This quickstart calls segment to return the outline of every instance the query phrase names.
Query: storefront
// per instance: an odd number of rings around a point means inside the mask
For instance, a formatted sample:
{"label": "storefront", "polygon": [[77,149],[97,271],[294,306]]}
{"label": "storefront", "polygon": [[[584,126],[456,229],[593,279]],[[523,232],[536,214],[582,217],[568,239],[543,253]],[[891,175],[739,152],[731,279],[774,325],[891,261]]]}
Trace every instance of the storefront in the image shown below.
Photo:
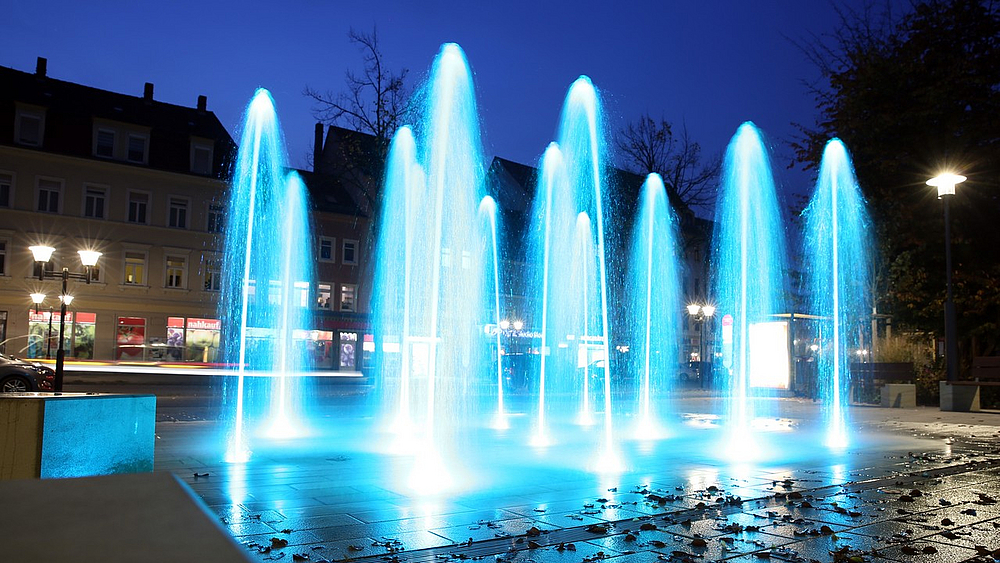
{"label": "storefront", "polygon": [[361,315],[353,314],[330,314],[316,319],[320,330],[311,332],[320,333],[330,340],[324,342],[329,344],[329,357],[324,356],[324,362],[314,364],[315,369],[332,369],[342,371],[360,371],[367,365],[365,359],[372,352],[365,352],[365,346],[369,345],[374,351],[374,339],[367,329],[367,319]]}
{"label": "storefront", "polygon": [[118,317],[115,336],[115,350],[114,359],[120,361],[145,361],[146,341],[146,318],[138,317]]}
{"label": "storefront", "polygon": [[[57,355],[60,321],[60,313],[53,311],[31,311],[29,315],[29,330],[26,354],[28,358],[53,358]],[[64,330],[64,349],[67,357],[77,359],[93,359],[96,330],[96,314],[85,312],[67,312]]]}

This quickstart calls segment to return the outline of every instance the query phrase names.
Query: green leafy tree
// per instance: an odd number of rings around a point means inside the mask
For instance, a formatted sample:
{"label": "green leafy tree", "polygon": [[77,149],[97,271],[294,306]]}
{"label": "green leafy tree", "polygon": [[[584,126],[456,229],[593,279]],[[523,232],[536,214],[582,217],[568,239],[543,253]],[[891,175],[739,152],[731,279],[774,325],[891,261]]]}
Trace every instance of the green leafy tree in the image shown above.
{"label": "green leafy tree", "polygon": [[1000,322],[1000,224],[1000,3],[986,0],[929,0],[915,3],[905,15],[894,15],[889,4],[879,7],[869,4],[858,10],[840,9],[840,27],[830,36],[814,36],[799,45],[821,72],[822,80],[812,87],[821,116],[814,126],[799,126],[802,134],[795,146],[800,161],[817,168],[826,140],[839,136],[851,150],[860,184],[871,207],[880,250],[879,285],[880,310],[891,312],[903,328],[942,333],[945,278],[942,206],[925,180],[947,169],[967,175],[952,201],[952,243],[956,306],[959,314],[959,333],[966,357],[996,352]]}

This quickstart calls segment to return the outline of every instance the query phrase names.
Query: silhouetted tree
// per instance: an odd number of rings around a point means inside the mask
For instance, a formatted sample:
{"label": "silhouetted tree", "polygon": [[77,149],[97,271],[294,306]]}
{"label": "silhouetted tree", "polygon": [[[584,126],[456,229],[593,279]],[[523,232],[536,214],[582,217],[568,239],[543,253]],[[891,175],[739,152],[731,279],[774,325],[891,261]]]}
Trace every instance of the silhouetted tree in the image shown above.
{"label": "silhouetted tree", "polygon": [[615,142],[623,167],[637,174],[645,175],[656,172],[662,176],[672,204],[688,208],[707,207],[715,201],[716,186],[721,160],[717,155],[703,162],[700,144],[691,139],[685,126],[679,134],[675,135],[672,124],[665,119],[655,120],[647,114],[636,121],[628,124],[618,132]]}
{"label": "silhouetted tree", "polygon": [[338,92],[328,91],[322,92],[307,86],[303,93],[315,101],[313,112],[316,119],[328,125],[336,125],[364,134],[342,138],[340,145],[341,154],[338,159],[344,169],[335,171],[364,195],[370,209],[374,207],[378,185],[382,179],[388,147],[395,132],[402,125],[409,110],[410,93],[406,85],[407,68],[396,71],[390,69],[380,48],[377,27],[369,33],[356,31],[352,27],[348,36],[352,44],[356,45],[362,55],[363,67],[361,71],[347,70],[345,76],[345,89]]}
{"label": "silhouetted tree", "polygon": [[795,146],[799,159],[810,169],[818,166],[824,145],[830,137],[839,136],[851,150],[858,178],[870,206],[882,255],[882,306],[895,315],[898,326],[939,333],[943,332],[944,258],[942,211],[934,190],[925,185],[926,180],[947,168],[969,176],[952,201],[952,235],[956,304],[959,315],[959,331],[975,355],[995,352],[1000,324],[1000,264],[996,259],[1000,236],[996,223],[1000,213],[1000,3],[988,0],[931,0],[915,3],[905,15],[892,14],[891,5],[870,3],[857,10],[841,8],[839,27],[830,36],[812,36],[799,45],[821,72],[822,80],[811,87],[821,116],[813,126],[799,126],[802,134]]}

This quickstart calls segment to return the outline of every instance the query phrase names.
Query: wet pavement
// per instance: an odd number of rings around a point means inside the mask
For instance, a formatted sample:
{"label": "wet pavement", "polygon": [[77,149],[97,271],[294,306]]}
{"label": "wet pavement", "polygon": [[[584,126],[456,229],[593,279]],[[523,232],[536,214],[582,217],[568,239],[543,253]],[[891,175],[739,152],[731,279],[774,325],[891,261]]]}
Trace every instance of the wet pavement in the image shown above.
{"label": "wet pavement", "polygon": [[[586,563],[602,560],[619,563],[739,561],[949,562],[1000,561],[1000,413],[946,413],[930,408],[906,409],[852,408],[854,447],[835,455],[816,445],[808,423],[819,416],[816,404],[785,398],[778,405],[791,426],[767,439],[773,453],[739,463],[713,448],[699,431],[628,450],[628,468],[618,475],[594,474],[571,460],[579,445],[545,455],[509,440],[475,437],[472,452],[490,461],[472,464],[456,490],[430,495],[416,494],[406,482],[414,461],[411,456],[384,454],[387,447],[371,434],[359,438],[351,409],[325,418],[323,431],[313,438],[262,447],[246,465],[221,464],[218,444],[219,424],[171,411],[159,414],[156,471],[172,471],[190,485],[255,560],[438,563],[453,560],[488,560],[492,563]],[[681,401],[682,412],[709,412],[712,406],[701,397]]]}

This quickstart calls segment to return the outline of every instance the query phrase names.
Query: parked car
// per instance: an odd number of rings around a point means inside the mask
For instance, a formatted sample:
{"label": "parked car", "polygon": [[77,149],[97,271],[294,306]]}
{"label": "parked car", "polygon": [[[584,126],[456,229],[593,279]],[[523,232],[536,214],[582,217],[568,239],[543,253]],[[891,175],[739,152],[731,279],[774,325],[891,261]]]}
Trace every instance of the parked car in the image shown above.
{"label": "parked car", "polygon": [[41,391],[51,391],[54,387],[55,373],[51,368],[42,365],[21,360],[11,356],[0,354],[0,392],[7,393]]}

